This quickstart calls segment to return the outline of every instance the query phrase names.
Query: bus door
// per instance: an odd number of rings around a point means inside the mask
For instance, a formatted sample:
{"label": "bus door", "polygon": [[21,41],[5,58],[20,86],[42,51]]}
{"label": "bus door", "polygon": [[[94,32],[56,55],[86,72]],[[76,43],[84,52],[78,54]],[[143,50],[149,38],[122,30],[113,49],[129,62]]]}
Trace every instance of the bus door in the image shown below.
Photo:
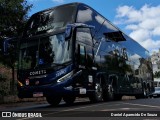
{"label": "bus door", "polygon": [[81,71],[82,69],[82,74],[81,78],[82,76],[81,82],[86,85],[86,82],[88,86],[89,83],[93,83],[93,76],[94,78],[92,69],[94,66],[94,59],[93,44],[91,32],[90,28],[76,28],[76,43],[77,57],[77,61],[76,59],[78,66],[78,67]]}

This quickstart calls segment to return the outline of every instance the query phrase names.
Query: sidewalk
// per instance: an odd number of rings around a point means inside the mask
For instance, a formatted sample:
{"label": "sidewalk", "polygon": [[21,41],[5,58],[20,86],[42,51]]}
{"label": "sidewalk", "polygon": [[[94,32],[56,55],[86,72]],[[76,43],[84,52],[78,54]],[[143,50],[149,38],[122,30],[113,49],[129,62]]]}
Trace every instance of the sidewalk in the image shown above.
{"label": "sidewalk", "polygon": [[46,101],[31,101],[29,102],[20,102],[12,103],[8,103],[0,104],[0,111],[2,111],[4,109],[10,108],[11,109],[16,107],[20,107],[31,106],[43,104],[46,104],[48,102]]}
{"label": "sidewalk", "polygon": [[29,105],[29,106],[32,105],[30,106],[34,105],[47,103],[46,100],[46,98],[42,97],[44,98],[28,98],[20,99],[16,96],[6,96],[2,98],[4,99],[0,101],[4,101],[0,103],[0,110],[3,110],[4,108],[8,108],[21,107]]}

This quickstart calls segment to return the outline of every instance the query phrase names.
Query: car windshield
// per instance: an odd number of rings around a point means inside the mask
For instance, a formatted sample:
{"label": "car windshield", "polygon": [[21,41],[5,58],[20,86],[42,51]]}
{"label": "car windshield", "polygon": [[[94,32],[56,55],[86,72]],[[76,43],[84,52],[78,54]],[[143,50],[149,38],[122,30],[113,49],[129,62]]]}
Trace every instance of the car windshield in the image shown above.
{"label": "car windshield", "polygon": [[65,63],[71,61],[71,42],[67,41],[65,41],[64,34],[59,34],[51,36],[50,36],[37,39],[27,40],[26,41],[21,43],[20,48],[19,66],[19,69],[30,69],[40,67],[49,67],[57,64],[60,65]]}

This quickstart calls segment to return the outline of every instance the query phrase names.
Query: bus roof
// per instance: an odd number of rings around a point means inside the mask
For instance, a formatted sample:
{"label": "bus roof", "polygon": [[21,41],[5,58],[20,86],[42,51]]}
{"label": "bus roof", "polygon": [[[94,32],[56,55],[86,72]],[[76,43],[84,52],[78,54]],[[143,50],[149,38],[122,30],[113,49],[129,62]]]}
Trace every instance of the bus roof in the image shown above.
{"label": "bus roof", "polygon": [[[91,7],[83,3],[77,2],[72,2],[74,3],[70,3],[57,6],[43,10],[36,13],[34,14],[39,14],[39,13],[51,10],[61,7],[67,6],[70,5],[75,5],[76,8],[77,6],[77,10],[79,5],[85,6],[89,8],[98,14],[102,17],[110,24],[119,31],[121,31],[126,38],[127,36],[127,39],[136,45],[137,48],[138,46],[139,50],[147,51],[145,52],[149,53],[149,51],[145,48],[132,38],[126,34],[119,28],[116,26],[106,18],[94,9]],[[132,50],[134,50],[133,48]],[[134,46],[133,47],[134,49]]]}

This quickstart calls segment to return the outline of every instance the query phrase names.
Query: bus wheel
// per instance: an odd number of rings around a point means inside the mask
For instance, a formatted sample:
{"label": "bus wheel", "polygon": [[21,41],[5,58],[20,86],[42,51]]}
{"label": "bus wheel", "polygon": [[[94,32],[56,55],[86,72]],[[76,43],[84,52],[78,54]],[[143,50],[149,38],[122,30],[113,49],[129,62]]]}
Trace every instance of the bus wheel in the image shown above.
{"label": "bus wheel", "polygon": [[55,97],[51,96],[47,96],[46,99],[49,104],[53,106],[58,106],[58,105],[61,101],[62,97],[58,96]]}
{"label": "bus wheel", "polygon": [[114,100],[121,100],[122,99],[122,95],[115,95]]}
{"label": "bus wheel", "polygon": [[107,97],[109,101],[114,100],[115,96],[114,95],[114,90],[112,86],[113,85],[108,85],[108,92]]}
{"label": "bus wheel", "polygon": [[73,104],[76,98],[75,96],[64,96],[63,99],[66,103],[66,104],[70,105]]}
{"label": "bus wheel", "polygon": [[90,101],[93,102],[99,102],[103,100],[102,96],[103,98],[103,92],[101,84],[98,82],[95,84],[95,92],[91,95],[89,97]]}
{"label": "bus wheel", "polygon": [[146,88],[143,88],[143,93],[142,94],[138,94],[134,97],[136,97],[136,99],[147,98],[147,92]]}
{"label": "bus wheel", "polygon": [[138,94],[134,97],[137,99],[139,99],[144,98],[144,94]]}

